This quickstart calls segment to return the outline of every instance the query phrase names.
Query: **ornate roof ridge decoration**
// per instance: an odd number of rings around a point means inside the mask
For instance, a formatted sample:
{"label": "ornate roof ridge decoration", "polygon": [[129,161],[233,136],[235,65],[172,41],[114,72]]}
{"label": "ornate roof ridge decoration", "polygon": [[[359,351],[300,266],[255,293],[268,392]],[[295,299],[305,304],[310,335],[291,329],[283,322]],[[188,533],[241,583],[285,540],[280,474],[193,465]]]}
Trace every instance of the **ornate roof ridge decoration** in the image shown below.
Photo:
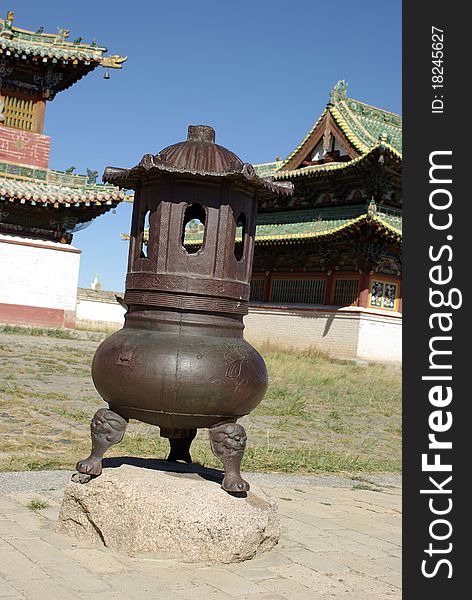
{"label": "ornate roof ridge decoration", "polygon": [[385,121],[385,114],[395,118],[392,122],[395,125],[399,127],[402,125],[402,116],[392,111],[387,110],[353,98],[348,97],[342,102],[351,102],[362,107],[366,107],[372,111],[371,116],[377,118],[378,120]]}
{"label": "ornate roof ridge decoration", "polygon": [[402,120],[401,116],[394,113],[365,103],[358,100],[347,97],[347,83],[340,79],[331,91],[329,102],[320,116],[303,139],[274,172],[274,176],[281,173],[294,157],[299,154],[310,140],[314,132],[320,124],[329,114],[352,146],[355,151],[361,154],[367,153],[381,141],[396,149],[401,158],[401,134]]}
{"label": "ornate roof ridge decoration", "polygon": [[401,164],[402,160],[402,154],[392,146],[385,142],[378,142],[377,144],[356,158],[349,161],[337,163],[330,163],[308,166],[297,169],[275,172],[273,176],[275,180],[291,179],[295,177],[306,176],[316,177],[329,176],[330,173],[339,171],[348,172],[366,164],[373,159],[387,156]]}
{"label": "ornate roof ridge decoration", "polygon": [[246,187],[258,188],[262,195],[271,195],[276,194],[290,196],[293,192],[293,185],[276,183],[269,180],[258,177],[254,168],[251,164],[245,163],[236,155],[224,147],[214,143],[215,135],[213,128],[206,126],[198,125],[188,127],[188,140],[164,148],[157,155],[146,154],[137,166],[130,169],[106,167],[102,180],[126,189],[134,189],[141,181],[151,178],[158,177],[163,173],[176,173],[194,176],[203,176],[222,177],[234,179]]}
{"label": "ornate roof ridge decoration", "polygon": [[340,101],[345,100],[347,96],[347,91],[348,83],[344,80],[337,80],[339,81],[335,84],[330,92],[329,99],[329,104],[335,104]]}
{"label": "ornate roof ridge decoration", "polygon": [[352,99],[347,96],[347,91],[348,83],[344,80],[339,80],[331,90],[328,105],[335,105],[341,102],[351,101],[370,109],[380,120],[384,120],[384,112],[399,120],[398,125],[401,125],[402,119],[400,115],[384,109],[379,108],[361,101]]}
{"label": "ornate roof ridge decoration", "polygon": [[349,132],[352,137],[357,139],[358,146],[369,148],[372,144],[376,144],[380,140],[384,140],[388,142],[392,145],[396,144],[398,146],[397,150],[401,149],[402,142],[401,137],[402,130],[401,125],[402,121],[399,115],[373,107],[359,101],[348,98],[332,107],[331,113],[336,116],[338,123],[343,126],[345,133]]}
{"label": "ornate roof ridge decoration", "polygon": [[17,179],[27,183],[51,183],[74,188],[95,187],[99,186],[100,188],[113,187],[109,184],[97,183],[98,171],[93,171],[87,168],[87,174],[76,174],[72,172],[74,168],[69,169],[65,171],[61,171],[54,169],[34,167],[27,165],[23,165],[3,160],[0,160],[0,178]]}
{"label": "ornate roof ridge decoration", "polygon": [[70,31],[59,26],[57,34],[44,33],[42,26],[35,32],[18,28],[13,26],[14,13],[10,11],[5,19],[0,19],[0,53],[17,55],[22,58],[28,56],[41,59],[45,62],[50,59],[53,63],[58,60],[67,62],[71,60],[74,65],[80,62],[87,64],[95,63],[106,68],[120,69],[127,58],[118,55],[104,56],[107,51],[107,47],[99,46],[94,40],[90,43],[82,43],[82,37],[72,41],[67,41]]}
{"label": "ornate roof ridge decoration", "polygon": [[275,171],[283,164],[284,160],[280,159],[276,159],[276,160],[264,163],[259,163],[253,165],[257,175],[262,178],[272,177]]}
{"label": "ornate roof ridge decoration", "polygon": [[365,202],[357,204],[349,204],[337,206],[324,206],[308,208],[257,213],[257,225],[285,225],[291,223],[296,223],[300,224],[310,222],[336,220],[352,218],[369,213],[369,208],[373,203],[375,207],[375,214],[380,215],[385,215],[388,219],[397,220],[401,223],[402,219],[402,210],[381,204],[377,205],[372,199],[366,206]]}
{"label": "ornate roof ridge decoration", "polygon": [[[255,241],[256,245],[268,243],[275,243],[286,244],[302,242],[313,239],[347,236],[351,235],[357,229],[362,226],[372,227],[394,244],[401,245],[402,237],[401,229],[402,219],[398,217],[391,217],[380,212],[372,214],[364,207],[364,213],[355,217],[329,221],[325,220],[299,223],[269,224],[256,224],[256,230]],[[195,235],[195,239],[187,241],[189,246],[201,244],[202,239]],[[120,237],[124,240],[129,240],[130,235],[122,233]],[[147,230],[145,230],[143,239],[147,240]],[[297,227],[305,230],[297,232]]]}

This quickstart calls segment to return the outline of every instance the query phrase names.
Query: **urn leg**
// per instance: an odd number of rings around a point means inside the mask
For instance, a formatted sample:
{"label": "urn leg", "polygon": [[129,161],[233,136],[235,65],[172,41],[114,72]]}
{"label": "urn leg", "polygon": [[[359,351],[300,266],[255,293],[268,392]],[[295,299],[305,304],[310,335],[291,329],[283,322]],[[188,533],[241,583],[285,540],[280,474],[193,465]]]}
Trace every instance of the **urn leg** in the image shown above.
{"label": "urn leg", "polygon": [[221,460],[224,466],[225,474],[221,487],[228,492],[244,492],[250,489],[249,483],[242,479],[240,472],[241,461],[245,450],[247,437],[244,429],[239,423],[223,423],[215,426],[209,429],[211,448],[215,456]]}
{"label": "urn leg", "polygon": [[161,437],[165,437],[169,439],[170,448],[170,452],[167,458],[167,460],[172,462],[181,461],[188,463],[192,463],[192,459],[190,453],[190,446],[197,433],[197,429],[173,430],[168,430],[161,428],[160,433]]}
{"label": "urn leg", "polygon": [[[106,408],[101,408],[96,412],[91,421],[91,426],[92,450],[90,456],[77,463],[76,468],[79,473],[92,476],[97,476],[101,474],[102,470],[102,459],[107,449],[122,440],[127,425],[127,421],[116,413]],[[80,480],[85,482],[85,479]]]}

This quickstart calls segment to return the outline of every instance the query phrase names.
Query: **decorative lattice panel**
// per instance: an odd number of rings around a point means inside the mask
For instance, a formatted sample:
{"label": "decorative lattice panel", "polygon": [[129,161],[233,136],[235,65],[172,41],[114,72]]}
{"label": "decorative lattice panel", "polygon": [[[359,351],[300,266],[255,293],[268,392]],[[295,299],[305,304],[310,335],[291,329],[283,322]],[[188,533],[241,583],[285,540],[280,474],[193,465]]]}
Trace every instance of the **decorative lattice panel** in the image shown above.
{"label": "decorative lattice panel", "polygon": [[359,281],[355,279],[339,279],[335,282],[334,305],[348,305],[357,304],[358,300],[359,290]]}
{"label": "decorative lattice panel", "polygon": [[264,289],[265,284],[265,280],[261,279],[252,279],[250,285],[250,301],[263,301]]}
{"label": "decorative lattice panel", "polygon": [[5,96],[3,100],[4,102],[4,106],[3,110],[4,118],[3,124],[7,126],[30,131],[33,129],[33,121],[34,101],[9,96]]}
{"label": "decorative lattice panel", "polygon": [[324,304],[325,287],[326,283],[324,279],[277,279],[272,281],[271,302],[277,302],[303,304]]}

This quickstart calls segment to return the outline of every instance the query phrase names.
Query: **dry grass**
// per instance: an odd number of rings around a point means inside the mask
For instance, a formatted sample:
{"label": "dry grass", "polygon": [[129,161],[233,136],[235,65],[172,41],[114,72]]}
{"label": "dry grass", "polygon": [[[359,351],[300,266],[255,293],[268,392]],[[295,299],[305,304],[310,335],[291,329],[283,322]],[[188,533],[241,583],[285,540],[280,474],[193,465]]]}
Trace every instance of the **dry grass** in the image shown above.
{"label": "dry grass", "polygon": [[121,329],[122,325],[117,324],[110,325],[88,321],[80,321],[80,320],[76,322],[76,330],[88,332],[97,332],[104,333],[109,335],[120,329]]}
{"label": "dry grass", "polygon": [[[401,373],[399,369],[377,365],[361,366],[348,361],[335,360],[316,352],[294,352],[265,346],[262,350],[271,375],[270,385],[266,397],[252,414],[240,420],[248,432],[248,447],[243,462],[245,470],[308,473],[347,473],[392,472],[401,470]],[[2,365],[0,376],[0,470],[30,470],[73,467],[76,461],[89,453],[89,420],[96,409],[105,405],[91,383],[90,364],[98,342],[39,333],[24,335],[18,327],[11,330],[0,330],[0,358]],[[143,456],[164,457],[168,450],[168,442],[159,436],[158,429],[139,422],[131,422],[123,442],[109,450],[108,456]],[[210,451],[207,431],[200,431],[192,447],[194,460],[208,466],[222,467]]]}

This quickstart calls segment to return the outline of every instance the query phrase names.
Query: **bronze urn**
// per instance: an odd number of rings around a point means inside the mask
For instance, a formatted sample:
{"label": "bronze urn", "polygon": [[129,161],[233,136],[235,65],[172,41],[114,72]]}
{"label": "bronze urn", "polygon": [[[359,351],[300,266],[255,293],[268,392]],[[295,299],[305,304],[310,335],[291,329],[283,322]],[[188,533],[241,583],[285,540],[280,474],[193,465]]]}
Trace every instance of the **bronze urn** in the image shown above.
{"label": "bronze urn", "polygon": [[[225,473],[222,486],[227,492],[245,492],[250,485],[241,478],[240,465],[246,442],[246,433],[237,420],[251,411],[261,402],[267,386],[267,371],[263,358],[243,337],[243,316],[248,313],[249,284],[251,275],[258,199],[292,194],[292,185],[278,185],[258,177],[252,165],[243,162],[231,151],[214,143],[214,130],[207,126],[189,126],[187,140],[168,147],[156,155],[145,155],[139,164],[131,169],[107,168],[102,180],[135,191],[124,302],[127,308],[124,328],[104,340],[93,358],[92,374],[95,387],[110,407],[97,410],[91,422],[92,451],[89,457],[77,463],[78,472],[90,476],[101,475],[103,455],[107,448],[122,440],[129,418],[159,426],[161,435],[170,439],[169,461],[191,461],[189,449],[198,428],[209,428],[211,448],[224,465]],[[147,246],[144,232],[148,226]]]}

